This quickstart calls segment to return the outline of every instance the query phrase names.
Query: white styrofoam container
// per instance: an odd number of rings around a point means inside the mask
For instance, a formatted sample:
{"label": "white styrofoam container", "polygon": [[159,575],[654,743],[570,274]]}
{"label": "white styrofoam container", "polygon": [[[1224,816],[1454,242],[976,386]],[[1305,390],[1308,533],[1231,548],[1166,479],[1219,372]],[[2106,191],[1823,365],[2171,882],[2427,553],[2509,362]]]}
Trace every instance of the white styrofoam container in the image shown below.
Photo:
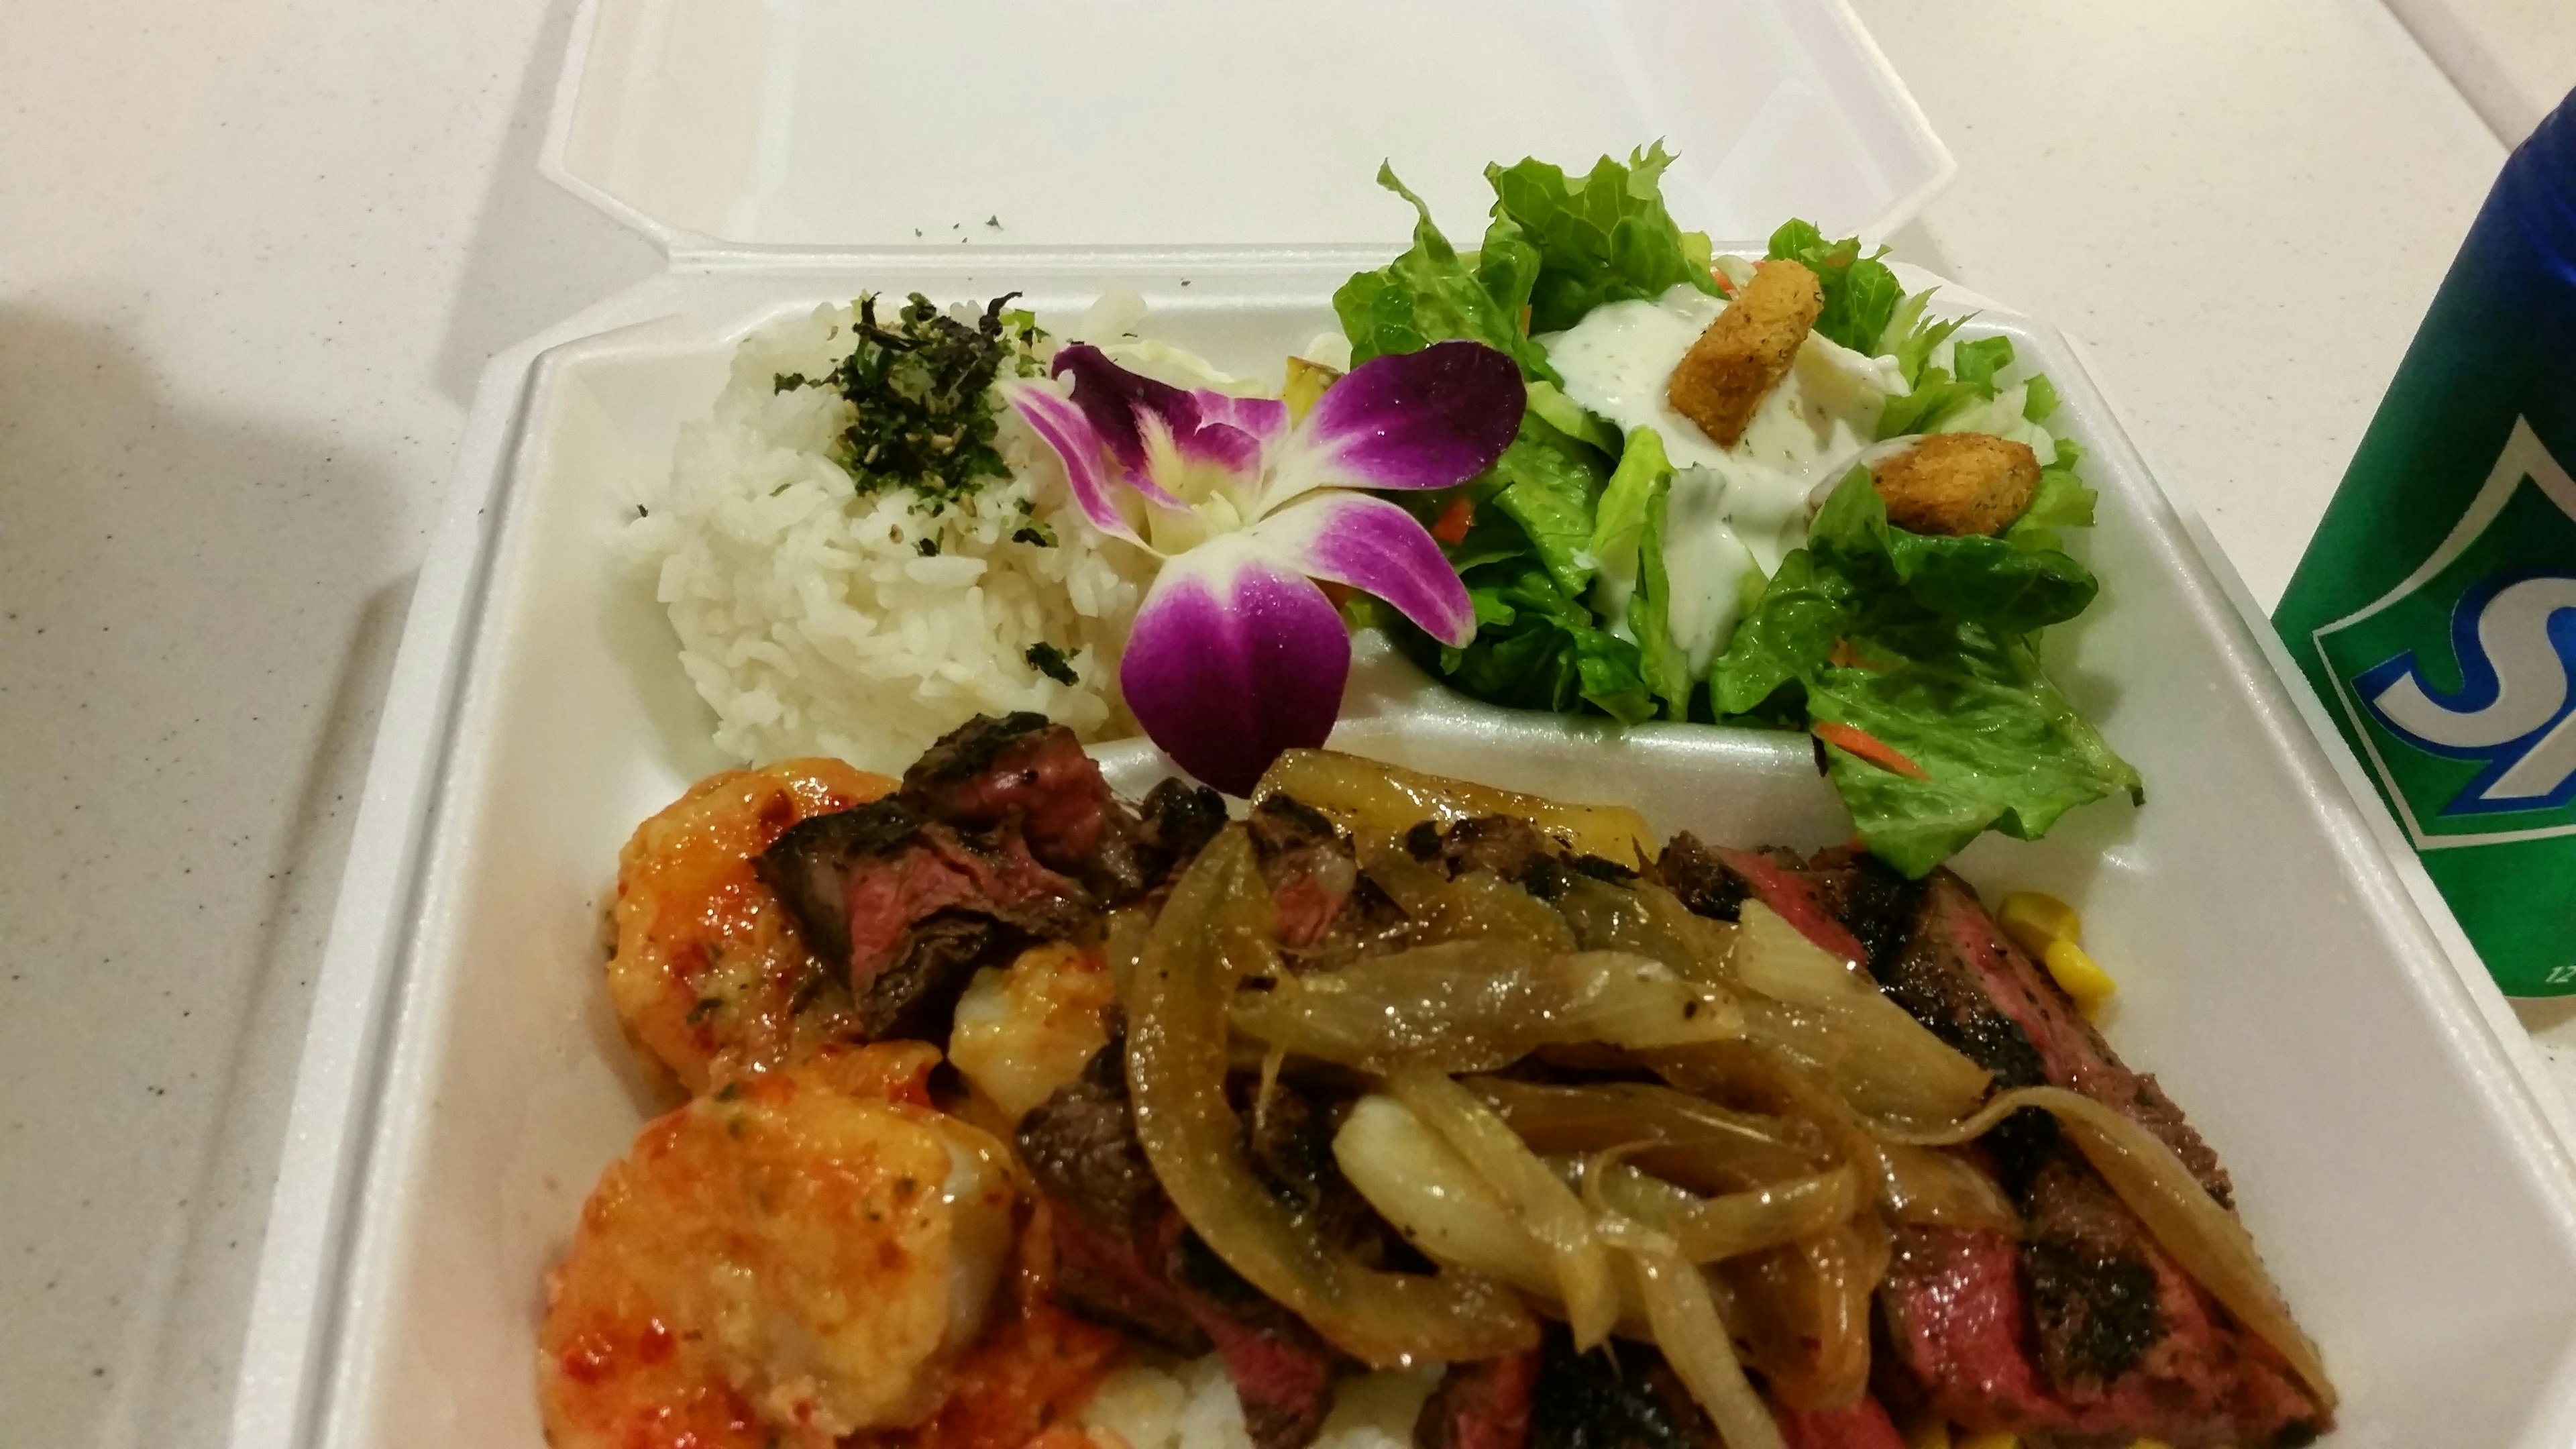
{"label": "white styrofoam container", "polygon": [[[598,1170],[661,1105],[609,1015],[597,970],[596,916],[624,835],[699,773],[721,765],[645,577],[613,547],[636,481],[665,467],[679,421],[707,406],[738,336],[762,319],[873,285],[964,297],[1016,285],[1059,320],[1114,282],[1148,297],[1155,330],[1253,374],[1327,322],[1326,294],[1365,254],[1259,257],[888,256],[841,271],[675,274],[529,345],[488,383],[437,569],[423,578],[332,953],[261,1289],[237,1445],[537,1445],[531,1370],[538,1284]],[[2151,805],[2088,807],[2042,843],[1982,842],[1960,864],[1986,890],[2036,885],[2075,900],[2125,992],[2110,1034],[2132,1061],[2158,1072],[2237,1172],[2246,1217],[2345,1387],[2346,1444],[2565,1445],[2576,1423],[2576,1189],[2489,999],[2451,970],[2202,554],[2055,332],[1991,309],[1981,318],[2055,379],[2104,501],[2090,549],[2108,588],[2093,612],[2052,638],[2052,666],[2151,782]],[[1629,732],[1417,694],[1398,671],[1365,671],[1340,741],[1351,748],[1524,788],[1639,803],[1659,828],[1815,846],[1846,829],[1802,742],[1669,724]],[[1129,781],[1151,767],[1134,746],[1107,752]]]}
{"label": "white styrofoam container", "polygon": [[[625,834],[719,759],[646,578],[620,563],[614,540],[639,480],[666,470],[677,428],[712,400],[735,340],[764,318],[869,289],[965,298],[1018,288],[1059,324],[1113,283],[1149,299],[1153,330],[1255,376],[1330,321],[1326,298],[1350,271],[1381,262],[1406,219],[1365,180],[1387,152],[1460,232],[1482,209],[1474,168],[1495,154],[1585,155],[1661,131],[1710,164],[1674,177],[1677,214],[1750,234],[1797,210],[1839,229],[1892,227],[1948,176],[1949,160],[1839,4],[1756,0],[1677,5],[1292,7],[1299,30],[1216,83],[1169,75],[1198,55],[1140,7],[1087,0],[897,8],[719,0],[593,0],[578,25],[546,161],[550,174],[661,241],[673,270],[497,358],[478,392],[443,525],[417,584],[317,993],[244,1356],[232,1442],[240,1449],[538,1445],[532,1373],[539,1281],[597,1173],[660,1101],[609,1016],[596,965],[597,914]],[[2052,667],[2150,780],[2153,804],[2088,808],[2040,845],[1982,842],[1960,864],[1984,888],[2043,887],[2075,900],[2125,992],[2110,1034],[2136,1063],[2159,1072],[2238,1173],[2246,1216],[2347,1391],[2343,1444],[2562,1445],[2576,1440],[2576,1177],[2523,1070],[2528,1048],[2490,984],[2452,969],[2264,656],[2265,631],[2212,545],[2156,486],[2058,334],[1990,305],[1981,319],[2055,379],[2104,501],[2091,558],[2108,582],[2101,604],[2051,641]],[[1383,667],[1357,675],[1340,744],[1528,790],[1639,803],[1659,828],[1814,846],[1847,829],[1802,742],[1684,725],[1631,730],[1468,705]],[[1005,18],[1045,72],[1001,54],[979,75],[1000,91],[1049,94],[1070,140],[922,123],[954,109],[940,36]],[[1524,138],[1501,113],[1413,114],[1475,96],[1477,75],[1443,72],[1437,44],[1473,17],[1496,17],[1464,53],[1514,86],[1567,68],[1592,78]],[[883,243],[990,213],[1007,223],[966,243],[818,251],[811,242]],[[1383,52],[1294,54],[1337,27],[1387,40]],[[1722,85],[1684,90],[1682,62],[1710,39]],[[1121,781],[1142,782],[1156,762],[1132,744],[1103,751]],[[893,135],[901,146],[802,149],[832,130]],[[892,89],[884,106],[833,88],[855,69]],[[1110,164],[1154,139],[1166,142],[1141,182]],[[1268,171],[1234,190],[1230,165]]]}
{"label": "white styrofoam container", "polygon": [[1676,213],[1721,236],[1757,236],[1796,213],[1836,235],[1893,231],[1954,176],[1955,163],[1842,0],[1296,0],[1189,0],[971,0],[811,4],[798,0],[591,0],[576,30],[542,165],[558,181],[678,254],[934,244],[1172,246],[1399,241],[1411,229],[1410,212],[1371,182],[1382,159],[1422,193],[1461,246],[1472,246],[1490,201],[1483,166],[1532,154],[1574,164],[1663,137],[1680,158],[1664,182]]}

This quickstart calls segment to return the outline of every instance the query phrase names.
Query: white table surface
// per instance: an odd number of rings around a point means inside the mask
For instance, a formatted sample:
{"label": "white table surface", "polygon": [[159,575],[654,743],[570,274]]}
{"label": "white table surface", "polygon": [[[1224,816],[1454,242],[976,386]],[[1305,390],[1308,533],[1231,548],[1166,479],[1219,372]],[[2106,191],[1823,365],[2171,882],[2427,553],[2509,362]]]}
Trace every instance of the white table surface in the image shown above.
{"label": "white table surface", "polygon": [[[655,270],[651,250],[537,177],[533,159],[572,7],[482,0],[355,6],[320,0],[92,0],[0,11],[0,820],[0,1439],[14,1449],[219,1443],[309,990],[391,651],[474,376],[489,353]],[[2259,598],[2276,597],[2504,150],[2408,31],[2374,0],[1858,0],[1864,17],[1962,163],[1959,183],[1898,239],[1900,252],[2082,337],[2162,475],[2196,500]],[[2485,9],[2539,14],[2503,0],[2445,0],[2472,38]],[[2519,94],[2567,84],[2515,48]]]}

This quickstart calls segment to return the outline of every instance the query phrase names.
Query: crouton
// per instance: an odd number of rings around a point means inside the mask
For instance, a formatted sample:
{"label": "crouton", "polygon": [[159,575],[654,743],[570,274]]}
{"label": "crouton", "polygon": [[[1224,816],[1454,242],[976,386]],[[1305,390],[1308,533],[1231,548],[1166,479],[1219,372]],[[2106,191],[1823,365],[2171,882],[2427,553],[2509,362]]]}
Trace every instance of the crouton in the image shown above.
{"label": "crouton", "polygon": [[1985,434],[1962,432],[1927,435],[1908,449],[1875,463],[1870,475],[1894,525],[1919,534],[1948,536],[1989,535],[2012,523],[2029,505],[2039,484],[2041,467],[2032,449],[2025,444]]}
{"label": "crouton", "polygon": [[1792,260],[1760,262],[1752,278],[1695,342],[1671,375],[1666,394],[1671,408],[1692,420],[1717,445],[1730,448],[1740,439],[1761,401],[1790,369],[1800,347],[1824,306],[1821,285],[1814,273]]}

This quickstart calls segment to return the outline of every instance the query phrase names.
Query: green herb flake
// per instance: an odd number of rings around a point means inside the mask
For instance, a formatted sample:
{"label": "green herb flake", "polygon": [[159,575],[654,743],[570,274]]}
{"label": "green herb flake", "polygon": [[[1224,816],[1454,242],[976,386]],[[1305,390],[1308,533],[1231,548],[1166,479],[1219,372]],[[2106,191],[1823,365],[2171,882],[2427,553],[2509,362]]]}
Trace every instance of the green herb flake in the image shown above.
{"label": "green herb flake", "polygon": [[1028,647],[1024,655],[1027,662],[1040,673],[1064,685],[1071,686],[1079,683],[1079,676],[1072,666],[1069,655],[1048,642],[1041,641]]}
{"label": "green herb flake", "polygon": [[891,487],[913,488],[931,513],[974,493],[985,481],[1009,476],[995,445],[998,407],[992,385],[1005,367],[1024,377],[1035,363],[1030,351],[1040,335],[1028,313],[1004,314],[1015,293],[995,298],[972,326],[948,315],[922,295],[914,292],[890,323],[880,322],[873,293],[859,298],[854,349],[822,380],[780,374],[778,386],[830,386],[853,406],[853,419],[842,435],[838,459],[863,494]]}
{"label": "green herb flake", "polygon": [[936,538],[926,536],[916,541],[916,552],[925,557],[937,557],[940,552],[940,545]]}
{"label": "green herb flake", "polygon": [[1040,547],[1055,547],[1058,541],[1050,528],[1044,523],[1033,520],[1018,527],[1011,536],[1012,541]]}

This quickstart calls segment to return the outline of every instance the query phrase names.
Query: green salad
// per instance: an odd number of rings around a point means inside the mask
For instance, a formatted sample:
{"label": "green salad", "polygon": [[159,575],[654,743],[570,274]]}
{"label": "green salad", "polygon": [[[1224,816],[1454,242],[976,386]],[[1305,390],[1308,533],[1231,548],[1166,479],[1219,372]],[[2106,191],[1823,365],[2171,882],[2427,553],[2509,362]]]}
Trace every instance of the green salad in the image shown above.
{"label": "green salad", "polygon": [[1959,336],[1963,321],[1927,316],[1928,291],[1907,294],[1881,257],[1794,219],[1774,232],[1764,260],[1724,257],[1669,214],[1660,183],[1671,158],[1658,145],[1576,177],[1535,159],[1486,169],[1495,197],[1481,245],[1461,253],[1389,169],[1378,180],[1417,209],[1412,247],[1383,268],[1352,276],[1333,299],[1356,364],[1454,339],[1484,342],[1518,363],[1528,395],[1517,433],[1493,466],[1453,491],[1392,495],[1430,526],[1473,602],[1474,638],[1451,648],[1384,608],[1371,618],[1451,688],[1510,707],[1809,731],[1863,843],[1898,870],[1920,877],[1986,830],[2035,839],[2071,808],[2118,792],[2142,799],[2140,777],[2047,679],[2040,661],[2040,632],[2079,615],[2099,592],[2095,576],[2062,545],[2094,519],[2078,446],[2047,431],[2058,400],[2047,379],[2018,368],[2010,338]]}

